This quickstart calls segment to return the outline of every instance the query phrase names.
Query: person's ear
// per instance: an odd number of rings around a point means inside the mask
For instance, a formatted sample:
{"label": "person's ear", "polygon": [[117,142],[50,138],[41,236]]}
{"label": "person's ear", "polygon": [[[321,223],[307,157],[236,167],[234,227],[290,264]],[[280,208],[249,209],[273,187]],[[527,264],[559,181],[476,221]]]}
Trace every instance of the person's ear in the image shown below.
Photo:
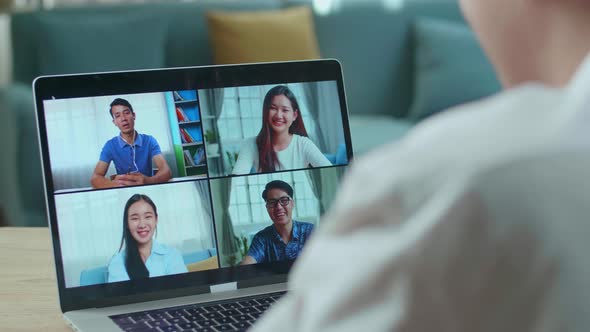
{"label": "person's ear", "polygon": [[299,110],[297,109],[295,109],[294,114],[294,120],[293,118],[294,122],[297,118],[299,114]]}

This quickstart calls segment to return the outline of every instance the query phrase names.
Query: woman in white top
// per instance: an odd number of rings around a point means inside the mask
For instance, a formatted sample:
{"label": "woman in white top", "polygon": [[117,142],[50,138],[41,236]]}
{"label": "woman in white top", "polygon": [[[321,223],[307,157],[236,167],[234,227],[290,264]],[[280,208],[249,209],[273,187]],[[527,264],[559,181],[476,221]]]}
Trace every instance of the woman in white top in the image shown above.
{"label": "woman in white top", "polygon": [[258,172],[271,172],[279,170],[298,169],[312,167],[332,166],[330,162],[309,138],[302,119],[299,105],[292,91],[286,86],[278,85],[268,91],[263,102],[263,114],[262,129],[256,137],[246,139],[240,150],[239,155],[231,174],[249,174],[252,169]]}

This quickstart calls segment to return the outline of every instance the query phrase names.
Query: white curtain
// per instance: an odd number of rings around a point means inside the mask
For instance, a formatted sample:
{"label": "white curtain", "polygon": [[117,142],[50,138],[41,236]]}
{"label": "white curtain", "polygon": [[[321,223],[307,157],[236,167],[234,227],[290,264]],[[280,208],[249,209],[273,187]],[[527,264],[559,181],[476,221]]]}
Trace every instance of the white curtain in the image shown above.
{"label": "white curtain", "polygon": [[337,86],[336,81],[321,81],[323,82],[308,83],[304,88],[308,110],[316,121],[318,137],[316,141],[322,151],[335,154],[340,144],[344,144],[344,135],[341,110]]}
{"label": "white curtain", "polygon": [[158,211],[158,223],[155,239],[162,243],[176,248],[184,254],[205,249],[214,248],[214,242],[211,216],[203,210],[203,205],[210,205],[209,196],[201,194],[197,183],[192,182],[127,188],[113,190],[90,191],[81,193],[55,195],[60,240],[67,287],[79,286],[80,274],[83,270],[107,265],[112,256],[118,251],[122,236],[124,205],[133,194],[138,193],[148,195],[154,202]]}
{"label": "white curtain", "polygon": [[[125,98],[132,105],[136,115],[135,127],[138,132],[152,135],[158,142],[163,154],[174,174],[177,170],[174,155],[166,102],[165,93],[149,93],[143,94],[122,95],[51,100],[44,101],[50,157],[55,190],[65,189],[84,188],[90,187],[90,178],[98,160],[104,144],[113,137],[119,135],[119,129],[113,124],[109,109],[110,103],[116,98]],[[107,175],[115,173],[112,162]]]}

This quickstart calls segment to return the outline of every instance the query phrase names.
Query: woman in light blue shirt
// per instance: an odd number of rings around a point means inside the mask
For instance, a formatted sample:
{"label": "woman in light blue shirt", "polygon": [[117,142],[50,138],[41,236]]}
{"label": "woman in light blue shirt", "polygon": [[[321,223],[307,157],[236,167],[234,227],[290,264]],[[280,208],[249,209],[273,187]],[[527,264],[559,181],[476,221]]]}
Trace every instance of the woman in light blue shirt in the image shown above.
{"label": "woman in light blue shirt", "polygon": [[119,250],[110,261],[108,268],[108,282],[132,280],[188,272],[180,251],[157,242],[153,238],[158,222],[158,217],[156,205],[147,195],[135,194],[126,202],[123,219],[123,234]]}

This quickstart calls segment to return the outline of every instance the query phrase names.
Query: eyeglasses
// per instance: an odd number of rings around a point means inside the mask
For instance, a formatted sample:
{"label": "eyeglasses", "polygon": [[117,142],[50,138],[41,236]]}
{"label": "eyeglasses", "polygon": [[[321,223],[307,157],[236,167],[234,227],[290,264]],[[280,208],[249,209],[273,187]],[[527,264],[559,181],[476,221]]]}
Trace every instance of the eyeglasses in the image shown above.
{"label": "eyeglasses", "polygon": [[275,208],[278,202],[282,207],[286,206],[290,203],[292,199],[290,197],[286,196],[282,197],[278,198],[280,199],[271,199],[267,200],[265,205],[266,205],[267,208]]}

